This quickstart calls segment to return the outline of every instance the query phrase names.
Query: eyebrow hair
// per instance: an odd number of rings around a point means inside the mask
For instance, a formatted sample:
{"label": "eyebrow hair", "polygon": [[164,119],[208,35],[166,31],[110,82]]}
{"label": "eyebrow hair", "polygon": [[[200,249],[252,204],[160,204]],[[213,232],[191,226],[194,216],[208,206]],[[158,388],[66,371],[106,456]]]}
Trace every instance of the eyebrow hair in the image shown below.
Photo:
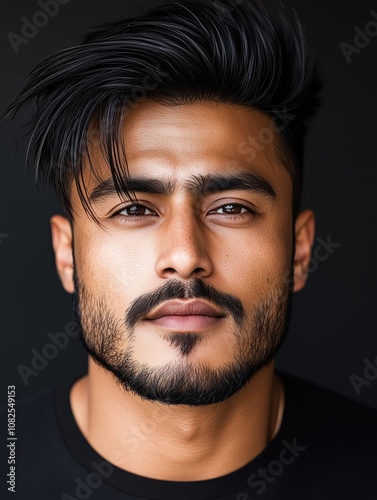
{"label": "eyebrow hair", "polygon": [[[271,199],[276,199],[276,194],[271,184],[266,180],[250,172],[239,172],[241,173],[223,174],[219,175],[215,174],[208,174],[204,175],[196,174],[184,183],[184,190],[191,195],[197,196],[230,190],[247,190]],[[167,196],[171,196],[175,191],[177,183],[171,180],[163,180],[155,178],[141,177],[133,177],[124,180],[129,192],[142,192]],[[103,181],[95,187],[89,197],[90,202],[98,202],[117,194],[112,177]]]}

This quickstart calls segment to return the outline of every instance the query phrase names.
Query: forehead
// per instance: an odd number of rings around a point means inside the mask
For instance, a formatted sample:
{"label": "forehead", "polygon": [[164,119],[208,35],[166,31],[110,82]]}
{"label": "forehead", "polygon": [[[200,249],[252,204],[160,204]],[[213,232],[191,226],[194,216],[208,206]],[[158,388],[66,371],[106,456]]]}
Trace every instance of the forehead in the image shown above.
{"label": "forehead", "polygon": [[[206,101],[180,105],[167,105],[147,99],[127,110],[123,128],[125,152],[130,176],[161,178],[172,180],[178,185],[197,175],[215,174],[250,171],[276,185],[277,190],[288,190],[291,196],[291,178],[283,163],[279,148],[279,140],[275,133],[271,117],[256,110],[236,105]],[[85,176],[85,183],[89,193],[102,181],[111,177],[109,166],[100,151],[98,144],[93,143],[91,153],[95,174],[87,170]]]}

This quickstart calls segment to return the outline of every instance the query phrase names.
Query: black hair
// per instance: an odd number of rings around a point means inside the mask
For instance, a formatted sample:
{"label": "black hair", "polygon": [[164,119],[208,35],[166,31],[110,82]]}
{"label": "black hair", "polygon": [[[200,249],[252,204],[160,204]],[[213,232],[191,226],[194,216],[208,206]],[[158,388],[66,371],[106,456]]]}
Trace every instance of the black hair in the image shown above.
{"label": "black hair", "polygon": [[141,16],[104,26],[88,35],[82,44],[53,54],[42,62],[32,71],[24,88],[3,115],[13,114],[25,105],[32,105],[31,135],[28,158],[35,170],[36,181],[51,184],[72,222],[73,214],[70,198],[70,186],[74,180],[85,211],[98,222],[89,202],[83,179],[84,164],[90,162],[90,147],[93,140],[97,141],[107,162],[118,194],[129,197],[126,182],[128,172],[122,136],[122,124],[128,110],[147,97],[168,105],[191,103],[206,100],[251,107],[270,116],[276,129],[286,166],[291,173],[294,187],[293,214],[297,214],[300,204],[303,163],[303,143],[309,122],[319,105],[318,94],[321,86],[316,68],[311,62],[301,26],[293,9],[280,4],[269,10],[261,0],[192,0],[174,0],[165,3]]}

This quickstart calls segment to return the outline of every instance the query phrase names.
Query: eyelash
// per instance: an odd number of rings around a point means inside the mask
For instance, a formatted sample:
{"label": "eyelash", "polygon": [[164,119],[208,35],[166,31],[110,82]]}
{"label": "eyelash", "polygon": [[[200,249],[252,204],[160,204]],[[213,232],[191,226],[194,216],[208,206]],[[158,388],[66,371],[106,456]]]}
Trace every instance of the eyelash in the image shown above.
{"label": "eyelash", "polygon": [[[120,210],[118,212],[114,213],[112,217],[117,219],[121,222],[127,223],[128,222],[135,222],[145,220],[146,217],[152,217],[156,216],[156,212],[151,209],[140,203],[133,203],[124,207]],[[229,220],[233,220],[238,221],[245,218],[245,216],[254,216],[258,215],[257,211],[238,203],[227,203],[215,209],[214,209],[209,212],[210,214],[219,210],[227,206],[238,207],[247,211],[239,214],[216,214],[222,216]],[[142,207],[154,214],[147,214],[139,216],[127,216],[120,214],[124,211],[132,207]]]}

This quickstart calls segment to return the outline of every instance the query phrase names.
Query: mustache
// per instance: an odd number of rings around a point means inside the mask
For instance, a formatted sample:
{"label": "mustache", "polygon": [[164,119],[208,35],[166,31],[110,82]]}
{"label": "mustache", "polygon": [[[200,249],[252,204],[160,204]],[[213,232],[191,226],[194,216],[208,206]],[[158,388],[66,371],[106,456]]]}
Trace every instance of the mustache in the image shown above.
{"label": "mustache", "polygon": [[185,283],[179,280],[174,279],[170,280],[157,290],[144,294],[134,300],[128,307],[126,312],[125,323],[127,328],[132,329],[137,323],[145,318],[153,308],[168,300],[190,298],[204,299],[214,304],[220,309],[228,312],[232,316],[239,327],[241,326],[246,315],[245,311],[240,300],[235,296],[216,290],[213,286],[206,283],[199,278],[195,278],[189,283]]}

